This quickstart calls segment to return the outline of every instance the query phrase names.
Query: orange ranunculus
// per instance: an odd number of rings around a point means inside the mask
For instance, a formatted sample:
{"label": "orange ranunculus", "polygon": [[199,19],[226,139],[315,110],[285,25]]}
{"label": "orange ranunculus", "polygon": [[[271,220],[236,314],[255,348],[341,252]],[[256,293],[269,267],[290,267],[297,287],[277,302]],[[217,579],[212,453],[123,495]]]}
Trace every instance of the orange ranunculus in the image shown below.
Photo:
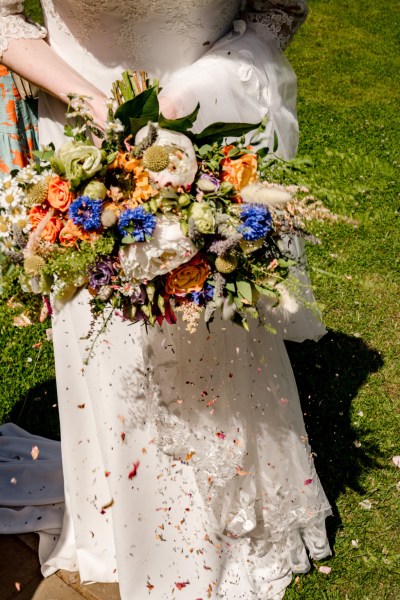
{"label": "orange ranunculus", "polygon": [[74,198],[75,198],[75,194],[70,190],[70,186],[69,182],[57,176],[51,178],[48,189],[48,202],[53,208],[57,209],[62,212],[66,212]]}
{"label": "orange ranunculus", "polygon": [[49,209],[39,205],[34,205],[30,210],[28,217],[33,229],[36,229],[39,224],[47,214]]}
{"label": "orange ranunculus", "polygon": [[[254,183],[257,179],[257,154],[244,154],[238,158],[232,159],[229,156],[221,161],[222,169],[221,177],[223,181],[227,181],[233,185],[237,191],[239,191],[249,184]],[[227,147],[228,152],[230,147]]]}
{"label": "orange ranunculus", "polygon": [[59,218],[55,217],[51,217],[46,224],[43,229],[40,235],[42,239],[51,243],[55,243],[59,234],[63,227],[63,223]]}
{"label": "orange ranunculus", "polygon": [[75,245],[78,240],[88,241],[93,239],[93,234],[85,231],[74,224],[72,220],[68,220],[65,226],[61,230],[59,236],[59,241],[61,245],[67,247],[71,247]]}
{"label": "orange ranunculus", "polygon": [[198,292],[202,290],[204,284],[210,273],[210,268],[208,262],[202,257],[197,254],[191,260],[175,269],[168,274],[166,284],[166,292],[170,295],[184,295],[193,292]]}

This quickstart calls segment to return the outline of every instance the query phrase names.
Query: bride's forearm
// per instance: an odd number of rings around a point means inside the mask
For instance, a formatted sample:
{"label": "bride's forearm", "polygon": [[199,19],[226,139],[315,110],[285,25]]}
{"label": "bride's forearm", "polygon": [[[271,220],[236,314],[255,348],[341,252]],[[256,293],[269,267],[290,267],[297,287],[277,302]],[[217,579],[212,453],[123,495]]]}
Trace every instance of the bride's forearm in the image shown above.
{"label": "bride's forearm", "polygon": [[105,119],[106,111],[104,104],[105,96],[102,92],[83,77],[69,65],[42,39],[14,39],[9,42],[8,48],[4,51],[1,62],[6,66],[42,89],[66,103],[68,93],[82,94],[93,99],[89,102],[101,123]]}

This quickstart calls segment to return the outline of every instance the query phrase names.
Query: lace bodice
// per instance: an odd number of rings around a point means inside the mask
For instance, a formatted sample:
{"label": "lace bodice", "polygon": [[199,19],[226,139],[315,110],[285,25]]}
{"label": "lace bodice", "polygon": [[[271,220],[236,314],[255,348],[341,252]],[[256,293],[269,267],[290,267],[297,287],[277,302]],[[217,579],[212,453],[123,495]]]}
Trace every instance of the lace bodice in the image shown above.
{"label": "lace bodice", "polygon": [[[270,33],[277,39],[283,49],[306,16],[306,4],[305,0],[235,0],[59,0],[41,0],[50,41],[57,38],[61,32],[73,37],[82,47],[93,53],[96,47],[100,60],[104,61],[116,45],[130,62],[140,63],[151,54],[156,38],[171,39],[183,58],[194,48],[198,48],[197,57],[202,53],[229,29],[233,20],[238,17],[241,4],[240,18],[253,26],[257,34]],[[25,19],[23,10],[24,2],[15,0],[0,0],[0,54],[6,49],[10,38],[39,38],[47,36],[45,29]]]}

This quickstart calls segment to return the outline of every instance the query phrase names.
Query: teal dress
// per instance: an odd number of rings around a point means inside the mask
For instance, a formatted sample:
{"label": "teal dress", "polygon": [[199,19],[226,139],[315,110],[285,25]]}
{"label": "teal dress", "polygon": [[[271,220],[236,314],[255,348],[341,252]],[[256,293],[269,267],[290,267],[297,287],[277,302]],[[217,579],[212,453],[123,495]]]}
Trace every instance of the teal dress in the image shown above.
{"label": "teal dress", "polygon": [[32,155],[32,151],[38,148],[37,135],[37,101],[33,99],[22,100],[11,74],[6,67],[0,64],[0,177],[6,175],[10,170],[24,167],[28,163],[29,159]]}

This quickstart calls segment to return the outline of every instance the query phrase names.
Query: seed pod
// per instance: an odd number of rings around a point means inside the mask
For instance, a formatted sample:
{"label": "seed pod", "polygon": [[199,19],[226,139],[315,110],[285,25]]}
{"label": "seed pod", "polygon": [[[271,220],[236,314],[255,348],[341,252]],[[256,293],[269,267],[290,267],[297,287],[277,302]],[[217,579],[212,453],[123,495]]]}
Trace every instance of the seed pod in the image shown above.
{"label": "seed pod", "polygon": [[221,273],[226,274],[232,273],[237,267],[238,263],[237,257],[231,254],[228,254],[222,257],[218,256],[215,262],[215,266],[217,270]]}

